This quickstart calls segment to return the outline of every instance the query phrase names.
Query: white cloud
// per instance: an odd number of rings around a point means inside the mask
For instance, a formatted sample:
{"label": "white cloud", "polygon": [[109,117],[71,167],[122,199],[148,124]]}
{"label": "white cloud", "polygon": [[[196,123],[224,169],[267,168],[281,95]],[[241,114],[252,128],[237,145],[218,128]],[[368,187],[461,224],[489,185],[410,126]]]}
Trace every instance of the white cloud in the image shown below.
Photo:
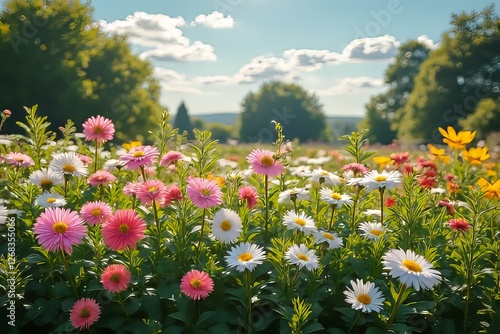
{"label": "white cloud", "polygon": [[417,41],[426,46],[430,49],[432,50],[437,48],[439,45],[440,44],[436,43],[426,35],[422,35],[417,38]]}
{"label": "white cloud", "polygon": [[154,77],[158,79],[160,82],[162,89],[167,92],[171,92],[190,93],[200,95],[212,95],[213,93],[199,88],[199,85],[192,81],[187,79],[185,75],[177,72],[173,70],[161,67],[154,67]]}
{"label": "white cloud", "polygon": [[191,26],[199,25],[203,25],[210,28],[215,29],[228,29],[233,28],[235,23],[234,19],[230,15],[224,18],[224,14],[216,11],[215,11],[208,15],[202,14],[197,16],[193,22],[191,22]]}
{"label": "white cloud", "polygon": [[388,59],[397,55],[399,47],[401,43],[395,39],[395,37],[387,35],[377,37],[356,39],[352,41],[346,46],[342,52],[346,59],[357,60],[369,60]]}
{"label": "white cloud", "polygon": [[158,60],[193,61],[215,61],[216,57],[213,47],[200,41],[191,42],[183,33],[179,27],[187,26],[185,21],[181,16],[176,18],[161,14],[150,14],[143,12],[136,12],[132,15],[127,16],[125,20],[116,20],[112,22],[108,22],[103,20],[98,21],[98,24],[105,32],[128,36],[130,43],[146,48],[148,49],[139,55],[143,58]]}
{"label": "white cloud", "polygon": [[317,91],[317,95],[328,96],[334,96],[351,94],[356,93],[360,91],[365,89],[376,88],[382,87],[384,83],[382,79],[368,77],[364,76],[358,77],[347,77],[343,79],[337,84],[329,88],[322,90]]}

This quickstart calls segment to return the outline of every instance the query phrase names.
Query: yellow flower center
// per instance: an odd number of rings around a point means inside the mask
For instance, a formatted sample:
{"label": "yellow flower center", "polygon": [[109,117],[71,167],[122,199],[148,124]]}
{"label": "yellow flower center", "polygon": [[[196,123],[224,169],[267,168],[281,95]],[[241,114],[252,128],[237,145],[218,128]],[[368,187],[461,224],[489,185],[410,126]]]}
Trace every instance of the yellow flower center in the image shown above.
{"label": "yellow flower center", "polygon": [[47,202],[50,203],[55,203],[56,202],[56,198],[52,197],[51,197],[47,199]]}
{"label": "yellow flower center", "polygon": [[298,225],[303,226],[307,225],[306,224],[306,221],[304,219],[300,218],[295,218],[294,222]]}
{"label": "yellow flower center", "polygon": [[246,262],[251,260],[253,257],[250,253],[246,252],[244,253],[243,253],[238,256],[238,260],[242,262]]}
{"label": "yellow flower center", "polygon": [[261,164],[265,166],[272,166],[274,163],[274,161],[272,157],[268,156],[263,156],[261,160]]}
{"label": "yellow flower center", "polygon": [[373,179],[377,182],[383,182],[387,180],[387,176],[383,175],[379,175],[377,176]]}
{"label": "yellow flower center", "polygon": [[200,192],[201,195],[205,196],[209,196],[211,193],[209,189],[201,189]]}
{"label": "yellow flower center", "polygon": [[191,282],[190,283],[191,287],[196,289],[200,287],[201,287],[202,283],[199,279],[193,279],[189,281]]}
{"label": "yellow flower center", "polygon": [[331,196],[331,198],[335,200],[339,200],[341,199],[341,195],[337,193],[332,193]]}
{"label": "yellow flower center", "polygon": [[62,170],[65,172],[70,173],[74,173],[76,171],[76,167],[74,165],[70,164],[65,164],[62,166]]}
{"label": "yellow flower center", "polygon": [[52,180],[48,179],[44,179],[40,181],[40,186],[43,187],[51,186],[53,184]]}
{"label": "yellow flower center", "polygon": [[329,176],[329,172],[325,171],[321,171],[319,174],[323,176]]}
{"label": "yellow flower center", "polygon": [[150,187],[148,190],[149,193],[153,193],[157,191],[159,189],[157,187],[153,186],[154,187]]}
{"label": "yellow flower center", "polygon": [[91,215],[95,217],[100,217],[102,215],[102,211],[100,209],[96,208],[97,209],[93,209],[91,212]]}
{"label": "yellow flower center", "polygon": [[410,271],[415,272],[422,272],[422,268],[419,264],[412,260],[406,259],[402,262],[402,265]]}
{"label": "yellow flower center", "polygon": [[335,236],[333,234],[326,232],[325,232],[321,235],[323,235],[323,237],[327,238],[325,239],[334,240],[335,238]]}
{"label": "yellow flower center", "polygon": [[373,229],[369,232],[373,235],[378,236],[383,233],[383,231],[378,229]]}
{"label": "yellow flower center", "polygon": [[225,220],[220,223],[220,227],[223,231],[227,231],[231,229],[231,225],[232,226],[230,221],[229,220]]}
{"label": "yellow flower center", "polygon": [[68,227],[68,225],[64,222],[56,222],[53,226],[53,231],[57,233],[63,233],[67,231]]}
{"label": "yellow flower center", "polygon": [[122,234],[124,234],[128,232],[129,230],[129,226],[126,224],[121,224],[118,229]]}
{"label": "yellow flower center", "polygon": [[366,294],[361,294],[357,296],[357,300],[361,303],[366,305],[371,303],[371,299],[372,299],[370,295]]}
{"label": "yellow flower center", "polygon": [[79,316],[83,318],[88,318],[90,316],[90,312],[88,308],[85,308],[81,310]]}
{"label": "yellow flower center", "polygon": [[132,155],[134,158],[138,158],[146,156],[145,155],[145,153],[141,150],[139,150],[134,152],[133,151]]}
{"label": "yellow flower center", "polygon": [[307,261],[310,259],[306,256],[308,255],[303,254],[299,254],[298,253],[297,258],[303,261]]}

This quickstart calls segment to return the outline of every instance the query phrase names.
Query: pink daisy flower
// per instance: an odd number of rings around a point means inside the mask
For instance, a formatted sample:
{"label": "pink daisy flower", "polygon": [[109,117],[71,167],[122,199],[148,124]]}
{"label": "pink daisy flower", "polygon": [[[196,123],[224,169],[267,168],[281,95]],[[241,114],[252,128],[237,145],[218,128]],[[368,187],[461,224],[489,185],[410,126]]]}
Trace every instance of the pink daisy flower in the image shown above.
{"label": "pink daisy flower", "polygon": [[246,201],[247,205],[250,210],[256,205],[258,199],[258,195],[257,191],[254,187],[250,186],[244,186],[240,188],[238,193],[238,197],[240,201]]}
{"label": "pink daisy flower", "polygon": [[460,219],[450,219],[448,222],[449,226],[453,229],[457,231],[466,232],[471,227],[469,223],[464,219],[462,218],[458,218]]}
{"label": "pink daisy flower", "polygon": [[112,215],[112,211],[111,207],[107,204],[101,201],[94,202],[89,202],[83,205],[80,212],[81,217],[86,221],[87,221],[90,226],[94,226],[94,225],[106,222]]}
{"label": "pink daisy flower", "polygon": [[198,300],[206,298],[214,289],[214,282],[207,273],[199,270],[193,269],[184,275],[181,281],[180,287],[182,292],[189,298],[194,300]]}
{"label": "pink daisy flower", "polygon": [[171,202],[178,200],[179,201],[183,199],[183,196],[181,191],[177,185],[171,185],[166,188],[166,193],[164,198],[162,202],[160,203],[161,207],[165,207],[171,204]]}
{"label": "pink daisy flower", "polygon": [[83,125],[83,132],[87,141],[94,140],[99,143],[103,143],[109,140],[112,140],[115,132],[114,124],[111,120],[99,115],[98,117],[91,116]]}
{"label": "pink daisy flower", "polygon": [[146,223],[138,216],[136,212],[130,209],[124,210],[117,210],[112,217],[109,218],[108,221],[103,224],[102,231],[104,242],[109,248],[116,251],[126,249],[127,246],[134,249],[138,241],[144,238],[144,234],[146,227]]}
{"label": "pink daisy flower", "polygon": [[349,171],[351,171],[360,174],[364,174],[369,172],[371,170],[364,165],[359,163],[350,163],[343,166],[342,169],[344,172]]}
{"label": "pink daisy flower", "polygon": [[284,173],[284,168],[280,161],[274,159],[274,153],[269,150],[265,150],[255,149],[248,155],[247,160],[251,165],[255,173],[260,174],[266,175],[272,177],[280,175]]}
{"label": "pink daisy flower", "polygon": [[99,319],[101,311],[99,306],[95,300],[90,298],[84,298],[77,300],[70,312],[70,319],[73,326],[78,329],[87,329],[94,323]]}
{"label": "pink daisy flower", "polygon": [[44,212],[41,213],[33,227],[34,233],[41,246],[50,251],[56,251],[59,249],[63,250],[69,254],[72,254],[72,246],[80,243],[87,231],[87,227],[85,226],[83,221],[77,212],[57,207],[55,208],[46,208]]}
{"label": "pink daisy flower", "polygon": [[150,165],[158,158],[159,154],[158,150],[152,146],[134,146],[125,154],[119,157],[120,161],[124,162],[127,169],[135,170],[142,166],[146,165]]}
{"label": "pink daisy flower", "polygon": [[78,159],[85,165],[83,166],[89,166],[92,162],[92,158],[86,155],[81,154],[77,154]]}
{"label": "pink daisy flower", "polygon": [[137,198],[145,205],[152,205],[153,200],[158,203],[163,201],[166,195],[166,187],[160,180],[154,179],[139,183],[137,187],[136,194]]}
{"label": "pink daisy flower", "polygon": [[126,290],[130,282],[131,278],[131,273],[124,265],[118,264],[112,264],[107,267],[103,272],[101,276],[101,282],[106,290],[113,293],[117,293]]}
{"label": "pink daisy flower", "polygon": [[139,186],[139,182],[129,182],[124,186],[123,191],[123,193],[128,196],[131,196],[136,194]]}
{"label": "pink daisy flower", "polygon": [[189,178],[187,188],[187,195],[196,206],[203,209],[222,204],[222,192],[219,187],[215,181],[201,178]]}
{"label": "pink daisy flower", "polygon": [[163,156],[160,160],[160,165],[167,167],[171,164],[177,161],[186,159],[186,156],[181,153],[182,152],[174,151],[170,151],[164,155]]}
{"label": "pink daisy flower", "polygon": [[117,178],[112,174],[110,173],[106,170],[99,170],[89,177],[88,182],[90,185],[95,186],[101,185],[108,184],[114,181]]}
{"label": "pink daisy flower", "polygon": [[32,158],[22,153],[14,152],[12,152],[3,157],[5,158],[4,159],[9,165],[19,167],[27,167],[35,165],[35,164]]}

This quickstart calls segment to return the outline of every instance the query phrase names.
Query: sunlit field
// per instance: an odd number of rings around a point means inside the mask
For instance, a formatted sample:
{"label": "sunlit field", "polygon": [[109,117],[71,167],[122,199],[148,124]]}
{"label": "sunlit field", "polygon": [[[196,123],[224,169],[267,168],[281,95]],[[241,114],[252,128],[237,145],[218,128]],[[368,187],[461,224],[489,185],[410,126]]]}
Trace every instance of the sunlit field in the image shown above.
{"label": "sunlit field", "polygon": [[[168,123],[169,114],[164,113],[153,130],[154,143],[116,142],[113,120],[95,115],[82,124],[69,123],[56,134],[47,130],[48,119],[36,115],[36,108],[29,109],[17,135],[0,138],[1,183],[0,226],[0,300],[3,331],[14,324],[19,333],[334,333],[497,333],[500,329],[500,205],[499,159],[485,145],[478,147],[474,129],[457,132],[451,127],[439,129],[442,143],[424,146],[422,150],[401,151],[399,146],[386,146],[380,151],[367,146],[365,130],[342,137],[342,146],[336,147],[293,144],[282,136],[281,124],[275,123],[276,137],[274,144],[219,145],[208,132],[195,131],[195,140],[189,141]],[[4,112],[1,123],[10,121]]]}

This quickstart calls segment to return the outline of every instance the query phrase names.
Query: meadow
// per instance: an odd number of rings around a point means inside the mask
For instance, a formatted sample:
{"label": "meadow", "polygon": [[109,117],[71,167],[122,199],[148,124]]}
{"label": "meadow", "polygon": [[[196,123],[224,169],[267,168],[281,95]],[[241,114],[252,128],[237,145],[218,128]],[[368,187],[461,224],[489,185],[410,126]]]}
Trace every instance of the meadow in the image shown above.
{"label": "meadow", "polygon": [[[367,146],[365,130],[342,137],[342,148],[302,147],[283,138],[281,124],[274,124],[277,136],[274,145],[224,146],[213,140],[209,132],[195,131],[196,140],[189,141],[168,123],[169,114],[163,113],[157,129],[151,129],[153,143],[114,143],[114,121],[97,115],[80,124],[67,123],[57,135],[48,130],[48,118],[37,115],[36,107],[28,109],[19,135],[3,136],[0,143],[0,239],[0,296],[2,332],[16,329],[20,333],[345,333],[498,333],[500,329],[500,199],[499,161],[485,146],[476,147],[474,130],[439,129],[443,140],[420,151],[374,150]],[[2,125],[11,116],[3,112]]]}

